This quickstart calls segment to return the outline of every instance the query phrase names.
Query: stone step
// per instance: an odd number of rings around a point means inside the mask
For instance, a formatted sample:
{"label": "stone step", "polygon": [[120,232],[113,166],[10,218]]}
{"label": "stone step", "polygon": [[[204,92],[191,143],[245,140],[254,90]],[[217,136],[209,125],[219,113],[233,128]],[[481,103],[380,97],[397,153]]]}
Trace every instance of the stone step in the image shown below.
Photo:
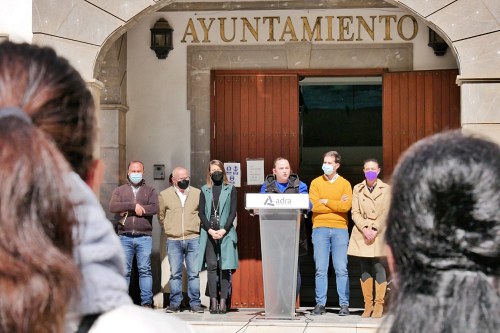
{"label": "stone step", "polygon": [[311,308],[298,308],[296,319],[290,320],[273,320],[265,318],[263,309],[234,309],[223,315],[218,314],[212,315],[207,311],[202,314],[191,313],[188,310],[173,314],[192,326],[197,333],[232,333],[237,332],[254,333],[302,333],[307,328],[307,333],[383,333],[389,331],[384,318],[361,318],[362,309],[356,308],[351,309],[351,315],[342,317],[337,315],[338,308],[327,308],[327,314],[320,316],[314,316],[310,315]]}

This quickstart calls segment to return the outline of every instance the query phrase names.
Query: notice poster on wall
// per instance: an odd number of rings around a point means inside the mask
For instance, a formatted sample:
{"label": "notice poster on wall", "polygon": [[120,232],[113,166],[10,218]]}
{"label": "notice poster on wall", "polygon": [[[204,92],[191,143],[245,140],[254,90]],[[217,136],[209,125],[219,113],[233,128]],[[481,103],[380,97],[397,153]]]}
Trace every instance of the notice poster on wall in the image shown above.
{"label": "notice poster on wall", "polygon": [[263,157],[258,159],[248,159],[246,160],[247,164],[247,185],[262,185],[264,181],[264,161]]}
{"label": "notice poster on wall", "polygon": [[226,173],[228,179],[231,184],[236,187],[241,187],[241,168],[240,163],[234,162],[227,162],[229,163],[224,163],[224,166]]}

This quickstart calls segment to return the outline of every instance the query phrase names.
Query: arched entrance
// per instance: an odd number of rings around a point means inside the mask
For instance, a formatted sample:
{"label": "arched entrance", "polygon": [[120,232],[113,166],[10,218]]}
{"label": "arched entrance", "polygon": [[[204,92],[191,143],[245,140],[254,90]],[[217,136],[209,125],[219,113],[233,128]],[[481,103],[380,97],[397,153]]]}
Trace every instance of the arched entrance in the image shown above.
{"label": "arched entrance", "polygon": [[[119,75],[125,73],[127,60],[123,58],[123,50],[126,50],[126,38],[122,37],[129,27],[146,15],[170,4],[175,5],[176,1],[159,1],[153,5],[145,1],[122,1],[120,6],[91,5],[89,1],[82,1],[69,5],[60,0],[60,9],[56,12],[50,8],[43,8],[45,1],[34,1],[34,42],[53,46],[60,53],[66,56],[80,71],[89,82],[95,79],[103,83],[103,90],[97,84],[92,86],[101,103],[101,126],[109,130],[103,137],[106,141],[100,151],[108,166],[105,186],[101,194],[103,204],[107,205],[107,189],[111,190],[119,181],[118,175],[124,167],[126,100],[120,93],[117,99],[112,91],[120,91],[121,83],[128,81]],[[498,68],[498,24],[483,24],[483,22],[498,22],[498,9],[486,1],[477,1],[472,4],[468,1],[439,1],[440,4],[419,8],[415,1],[391,1],[397,6],[410,11],[423,19],[446,37],[458,60],[460,70],[459,83],[462,83],[462,115],[461,122],[464,129],[468,129],[494,136],[500,122],[500,115],[494,108],[496,103],[488,104],[483,102],[498,99],[498,90],[499,73],[490,74],[490,68]],[[205,174],[205,164],[210,155],[209,142],[209,97],[192,99],[188,98],[187,104],[193,119],[191,129],[191,168],[198,185]],[[190,84],[199,88],[197,96],[208,96],[210,92],[208,79],[210,68],[204,68],[193,75],[189,75]],[[449,22],[458,22],[466,24],[459,32]],[[209,51],[208,47],[197,50],[193,48],[187,56],[192,56],[197,52]],[[192,1],[200,8],[209,2]],[[103,75],[104,71],[118,74],[113,77]],[[247,3],[251,1],[232,1],[233,5]],[[144,43],[138,46],[148,48],[146,37]],[[269,2],[263,1],[258,4],[266,7]],[[460,17],[456,18],[457,7],[460,9]],[[484,14],[480,17],[475,17],[477,11]],[[309,2],[303,1],[305,9]],[[50,26],[46,22],[54,23],[54,27]],[[467,16],[468,20],[463,20],[463,16]],[[193,131],[200,128],[204,131]]]}
{"label": "arched entrance", "polygon": [[[456,81],[461,87],[461,123],[463,129],[487,135],[499,143],[500,114],[497,109],[498,103],[489,103],[500,98],[500,73],[490,70],[494,68],[500,68],[500,6],[494,2],[482,0],[472,2],[467,0],[449,1],[422,2],[407,0],[387,0],[392,4],[408,11],[419,17],[445,38],[457,60],[460,74]],[[51,1],[50,8],[45,0],[33,0],[33,42],[51,46],[71,61],[89,83],[94,82],[108,52],[130,27],[149,14],[170,5],[178,8],[183,5],[174,1],[161,0],[152,4],[150,1],[121,1],[120,5],[106,4],[98,2],[93,5],[87,1],[80,1],[69,3],[63,0]],[[118,137],[124,129],[123,123],[126,106],[122,103],[112,103],[117,105],[118,111],[114,126],[119,129],[111,144],[117,151],[105,157],[110,159],[107,164],[113,166],[108,170],[109,184],[118,183],[118,171],[124,162],[119,153],[124,144]],[[203,173],[195,163],[201,157],[192,155],[192,171],[202,177]],[[105,82],[103,92],[98,84],[91,85],[98,101],[107,88]],[[198,11],[209,4],[205,1],[192,1]],[[192,141],[207,142],[205,138],[191,132]],[[250,1],[231,1],[237,7]],[[262,9],[269,5],[265,0],[258,4]],[[303,1],[302,8],[308,8],[309,1]],[[331,6],[342,7],[343,0]],[[210,3],[211,9],[215,9],[218,4]],[[193,149],[200,152],[204,149]],[[121,126],[118,119],[122,119]]]}

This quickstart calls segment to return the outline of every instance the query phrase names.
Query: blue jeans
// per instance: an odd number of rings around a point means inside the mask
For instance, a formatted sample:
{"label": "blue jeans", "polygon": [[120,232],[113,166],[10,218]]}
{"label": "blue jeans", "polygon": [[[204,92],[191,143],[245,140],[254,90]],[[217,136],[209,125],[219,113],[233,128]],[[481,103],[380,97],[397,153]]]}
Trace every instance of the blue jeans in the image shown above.
{"label": "blue jeans", "polygon": [[316,304],[325,305],[327,300],[328,278],[329,257],[331,252],[336,278],[337,291],[339,298],[339,305],[349,305],[349,282],[347,266],[347,253],[349,237],[347,229],[329,228],[322,227],[320,228],[314,228],[312,232],[312,240],[314,251],[314,258],[316,270],[315,273],[315,284]]}
{"label": "blue jeans", "polygon": [[182,272],[183,264],[185,261],[188,278],[188,295],[191,307],[201,305],[200,296],[200,285],[198,267],[199,237],[188,240],[174,240],[168,239],[166,245],[171,274],[169,282],[170,286],[170,306],[179,306],[183,298],[182,291]]}
{"label": "blue jeans", "polygon": [[152,281],[151,263],[152,241],[152,237],[148,236],[132,237],[120,235],[120,240],[124,249],[126,262],[126,275],[127,283],[130,284],[130,278],[132,267],[132,263],[135,254],[136,258],[139,276],[139,283],[141,299],[141,305],[146,304],[153,304]]}

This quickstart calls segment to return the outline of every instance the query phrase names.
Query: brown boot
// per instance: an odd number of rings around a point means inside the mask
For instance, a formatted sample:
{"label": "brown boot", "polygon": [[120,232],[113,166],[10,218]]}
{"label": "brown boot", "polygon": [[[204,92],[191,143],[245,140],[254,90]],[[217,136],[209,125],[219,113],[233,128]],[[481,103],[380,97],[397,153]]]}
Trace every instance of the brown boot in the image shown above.
{"label": "brown boot", "polygon": [[374,318],[378,318],[382,317],[384,300],[387,286],[387,282],[384,282],[380,284],[376,281],[375,282],[375,302],[373,312],[371,317]]}
{"label": "brown boot", "polygon": [[364,299],[365,306],[364,311],[361,317],[370,317],[371,314],[373,310],[373,278],[369,278],[363,282],[360,278],[361,287]]}

